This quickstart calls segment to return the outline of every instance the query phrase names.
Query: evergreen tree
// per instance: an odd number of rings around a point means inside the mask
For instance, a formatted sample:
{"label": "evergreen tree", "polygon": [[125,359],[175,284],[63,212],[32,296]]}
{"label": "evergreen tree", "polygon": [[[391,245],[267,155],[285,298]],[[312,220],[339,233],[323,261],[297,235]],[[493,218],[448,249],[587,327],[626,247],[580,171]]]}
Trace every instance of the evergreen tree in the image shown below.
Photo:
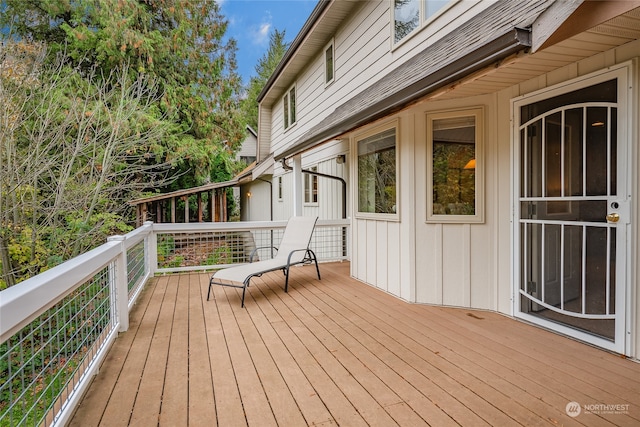
{"label": "evergreen tree", "polygon": [[169,121],[171,131],[166,138],[153,146],[153,155],[159,163],[172,162],[180,179],[176,185],[183,187],[197,186],[212,176],[212,166],[222,163],[238,146],[244,138],[244,122],[239,106],[242,81],[236,71],[235,40],[222,41],[228,25],[216,2],[209,0],[46,0],[6,0],[5,9],[0,18],[0,26],[8,29],[19,38],[47,43],[49,62],[62,55],[69,66],[77,67],[88,72],[97,68],[97,75],[107,75],[117,67],[127,65],[130,71],[130,80],[134,81],[142,74],[152,77],[157,83],[158,94],[150,94],[152,98],[160,96],[155,103],[158,112]]}
{"label": "evergreen tree", "polygon": [[255,67],[256,76],[251,77],[249,84],[246,91],[246,97],[242,103],[242,108],[248,124],[256,130],[258,129],[258,105],[257,98],[286,52],[290,45],[284,41],[285,35],[285,31],[278,31],[276,28],[270,35],[269,49],[263,56]]}

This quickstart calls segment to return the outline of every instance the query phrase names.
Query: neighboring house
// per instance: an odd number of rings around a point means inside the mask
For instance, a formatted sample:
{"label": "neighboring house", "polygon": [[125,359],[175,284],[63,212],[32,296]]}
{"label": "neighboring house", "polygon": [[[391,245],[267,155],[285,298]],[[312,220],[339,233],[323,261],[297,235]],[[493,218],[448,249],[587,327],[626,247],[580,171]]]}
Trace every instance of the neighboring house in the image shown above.
{"label": "neighboring house", "polygon": [[271,192],[274,220],[302,214],[316,214],[325,219],[342,217],[341,182],[304,173],[305,169],[343,178],[348,182],[347,213],[351,220],[350,251],[352,276],[410,302],[498,311],[634,358],[640,358],[639,207],[640,1],[554,1],[548,0],[454,1],[320,1],[259,97],[258,164],[251,174],[271,182]]}
{"label": "neighboring house", "polygon": [[243,141],[239,150],[236,154],[236,160],[243,161],[248,165],[256,161],[257,143],[257,132],[250,126],[246,125],[247,135],[244,141]]}

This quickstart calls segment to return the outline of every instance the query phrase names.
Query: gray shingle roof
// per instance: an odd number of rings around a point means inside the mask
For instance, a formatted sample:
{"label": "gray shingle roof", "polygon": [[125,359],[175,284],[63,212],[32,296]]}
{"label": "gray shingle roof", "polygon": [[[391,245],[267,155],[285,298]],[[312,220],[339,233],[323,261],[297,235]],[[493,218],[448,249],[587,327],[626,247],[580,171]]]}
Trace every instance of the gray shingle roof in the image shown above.
{"label": "gray shingle roof", "polygon": [[529,31],[525,31],[544,10],[549,7],[553,0],[500,0],[465,23],[459,28],[436,42],[364,90],[340,105],[321,122],[306,133],[292,145],[281,152],[275,152],[275,159],[288,157],[320,143],[337,137],[366,123],[383,117],[408,105],[431,92],[518,51],[528,48],[531,44]]}

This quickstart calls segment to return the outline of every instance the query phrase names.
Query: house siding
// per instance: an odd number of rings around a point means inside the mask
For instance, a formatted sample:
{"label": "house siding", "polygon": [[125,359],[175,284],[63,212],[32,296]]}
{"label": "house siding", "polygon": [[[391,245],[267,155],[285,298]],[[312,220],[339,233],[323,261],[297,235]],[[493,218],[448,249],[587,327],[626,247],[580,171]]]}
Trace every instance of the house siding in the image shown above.
{"label": "house siding", "polygon": [[270,123],[272,131],[271,152],[279,152],[294,144],[310,129],[317,125],[339,105],[368,87],[411,58],[416,51],[423,50],[431,43],[453,31],[464,21],[469,19],[489,6],[492,2],[473,2],[463,1],[455,3],[443,16],[396,47],[392,46],[390,22],[391,13],[389,0],[363,2],[334,34],[335,58],[335,81],[327,87],[324,82],[324,56],[321,49],[303,71],[299,73],[295,82],[297,103],[297,123],[284,131],[282,93],[273,106],[261,106],[261,108],[270,108],[273,112]]}
{"label": "house siding", "polygon": [[[324,145],[318,149],[303,156],[302,161],[302,168],[307,169],[317,165],[318,172],[329,175],[347,179],[348,169],[348,144],[344,141],[335,141]],[[318,203],[310,204],[303,203],[303,215],[310,216],[317,216],[321,219],[335,219],[342,218],[342,185],[339,181],[324,177],[318,177]],[[292,172],[284,170],[280,164],[276,164],[274,172],[273,181],[274,220],[286,220],[293,214],[293,189]],[[283,198],[278,201],[278,190],[277,186],[279,177],[283,178]],[[339,164],[335,159],[340,155],[347,155],[347,162]],[[349,196],[346,201],[349,203]],[[349,211],[349,205],[346,210]]]}
{"label": "house siding", "polygon": [[[513,314],[512,184],[512,148],[511,101],[515,97],[586,75],[635,58],[640,50],[640,41],[636,41],[492,94],[458,99],[425,102],[386,119],[399,119],[400,135],[398,146],[402,166],[399,172],[399,221],[374,220],[367,218],[353,217],[353,246],[352,275],[358,279],[412,302],[495,310],[509,315]],[[485,127],[484,222],[480,224],[426,223],[426,126],[424,118],[427,112],[466,108],[474,108],[479,106],[485,109]],[[631,177],[635,213],[633,223],[637,223],[640,206],[638,199],[638,172]],[[639,130],[637,120],[632,130],[635,164],[640,164],[640,155],[637,145]],[[635,242],[630,277],[637,277],[640,258]],[[638,74],[636,70],[634,85],[636,89],[631,113],[638,117]],[[632,280],[631,288],[635,313],[640,305],[637,284]],[[351,172],[352,204],[357,203],[356,174]],[[631,320],[636,331],[640,330],[640,322],[636,316]],[[640,354],[640,345],[635,344],[634,354]],[[640,235],[636,229],[633,241],[638,242]],[[408,282],[416,289],[406,289]]]}
{"label": "house siding", "polygon": [[[517,58],[520,62],[503,74],[519,73],[518,67],[532,67],[525,76],[539,75],[506,88],[503,83],[492,88],[491,78],[469,87],[455,85],[435,100],[423,99],[400,111],[343,135],[343,140],[322,145],[302,154],[303,169],[317,164],[318,171],[349,178],[348,210],[351,220],[351,273],[353,277],[410,302],[483,309],[514,316],[514,176],[512,106],[514,98],[556,85],[633,60],[634,72],[630,81],[634,91],[629,108],[631,117],[639,117],[640,81],[638,68],[640,41],[636,40],[566,65],[574,49],[590,52],[589,34],[581,42]],[[427,27],[392,49],[389,1],[363,3],[334,34],[335,52],[335,82],[325,87],[322,55],[318,55],[299,75],[296,83],[298,102],[297,124],[283,133],[282,127],[282,102],[275,103],[269,123],[273,133],[271,152],[281,151],[293,144],[342,105],[424,49],[437,38],[443,37],[493,2],[457,2],[446,14],[453,19],[432,34]],[[478,223],[445,223],[427,222],[427,154],[426,113],[470,108],[482,108],[484,112],[483,135],[483,221]],[[396,148],[399,157],[397,175],[398,213],[393,219],[357,214],[357,136],[392,120],[399,127]],[[628,124],[632,146],[633,169],[630,177],[632,206],[632,234],[629,245],[628,292],[630,347],[626,353],[637,358],[640,353],[640,292],[638,285],[640,258],[640,226],[639,174],[640,154],[638,147],[640,120]],[[342,210],[336,201],[341,197],[339,185],[320,178],[319,203],[315,206],[303,206],[303,214],[338,219]],[[286,219],[293,213],[291,174],[276,166],[274,177],[283,176],[285,193],[281,203],[274,194],[275,219]],[[339,166],[335,161],[336,155],[347,153],[347,163]],[[541,10],[546,3],[540,2],[535,6]],[[536,71],[536,60],[544,71]],[[528,77],[515,76],[514,82]]]}

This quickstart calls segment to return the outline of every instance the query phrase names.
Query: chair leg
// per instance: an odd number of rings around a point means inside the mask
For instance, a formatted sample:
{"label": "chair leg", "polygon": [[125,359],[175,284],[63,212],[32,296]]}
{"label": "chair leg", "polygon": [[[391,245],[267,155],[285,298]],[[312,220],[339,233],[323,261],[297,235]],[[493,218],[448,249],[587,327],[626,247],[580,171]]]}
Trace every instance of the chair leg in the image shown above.
{"label": "chair leg", "polygon": [[317,273],[319,281],[320,279],[321,281],[321,277],[318,264],[316,255],[315,254],[312,250],[309,249],[308,251],[313,260],[314,260]]}
{"label": "chair leg", "polygon": [[289,273],[290,267],[287,267],[286,270],[286,272],[284,268],[283,271],[285,271],[285,272],[285,285],[284,290],[286,294],[288,291],[288,287]]}
{"label": "chair leg", "polygon": [[244,308],[244,302],[245,298],[246,290],[249,285],[249,284],[251,277],[250,277],[245,280],[242,293],[241,306],[241,308]]}
{"label": "chair leg", "polygon": [[212,279],[210,279],[210,281],[208,289],[207,297],[207,301],[209,301],[210,297],[210,295],[212,288]]}

